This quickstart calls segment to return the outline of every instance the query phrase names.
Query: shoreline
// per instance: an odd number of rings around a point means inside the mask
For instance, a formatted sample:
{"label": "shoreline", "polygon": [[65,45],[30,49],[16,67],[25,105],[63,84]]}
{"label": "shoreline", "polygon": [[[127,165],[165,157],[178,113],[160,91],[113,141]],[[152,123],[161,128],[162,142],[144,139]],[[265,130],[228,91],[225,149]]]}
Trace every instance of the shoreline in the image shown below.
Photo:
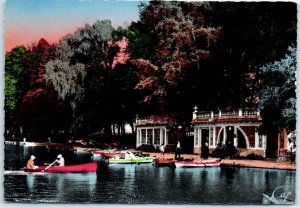
{"label": "shoreline", "polygon": [[[259,160],[239,159],[223,159],[223,163],[219,166],[228,167],[235,167],[256,168],[272,169],[285,170],[289,170],[296,171],[296,166],[298,166],[294,163],[292,164],[289,162],[285,162],[274,160],[275,161],[265,160]],[[144,152],[142,153],[147,154],[151,155],[149,156],[154,156],[159,159],[159,158],[170,159],[174,159],[175,154],[173,153],[166,153],[165,152],[164,157],[162,153]],[[187,154],[181,154],[181,157],[185,159],[192,159],[195,161],[200,161],[200,157],[199,155]],[[209,159],[214,159],[216,158],[209,157]]]}
{"label": "shoreline", "polygon": [[[290,162],[286,162],[274,160],[260,160],[238,159],[224,159],[221,165],[219,166],[228,167],[238,167],[261,168],[270,169],[289,170],[296,171],[296,167],[297,165],[295,163],[291,164]],[[27,146],[38,146],[55,147],[59,147],[63,149],[65,148],[67,149],[69,148],[75,151],[86,151],[97,150],[97,148],[80,147],[75,145],[55,143],[39,142],[29,142],[23,143],[25,142],[11,141],[5,141],[5,144],[10,144],[14,145],[19,144]],[[165,153],[164,155],[160,152],[142,152],[144,154],[148,154],[157,158],[157,159],[161,158],[168,159],[174,159],[175,155],[176,154],[172,152],[170,153]],[[196,161],[200,161],[200,157],[199,155],[189,154],[181,154],[181,157],[185,159],[190,159]],[[135,152],[141,152],[141,151],[133,149],[130,149],[130,151]],[[213,159],[211,156],[209,159]]]}

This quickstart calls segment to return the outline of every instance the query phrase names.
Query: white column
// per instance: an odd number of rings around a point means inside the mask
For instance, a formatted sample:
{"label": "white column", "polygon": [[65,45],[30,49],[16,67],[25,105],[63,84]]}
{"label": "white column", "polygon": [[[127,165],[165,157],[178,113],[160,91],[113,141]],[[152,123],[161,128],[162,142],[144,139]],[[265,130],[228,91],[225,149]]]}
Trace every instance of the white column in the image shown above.
{"label": "white column", "polygon": [[163,136],[162,135],[162,128],[160,128],[160,144],[161,146],[164,141],[162,141]]}
{"label": "white column", "polygon": [[167,129],[165,127],[165,145],[168,144],[167,133]]}
{"label": "white column", "polygon": [[139,139],[139,130],[137,129],[136,143],[136,149],[138,147]]}
{"label": "white column", "polygon": [[239,109],[238,114],[238,116],[242,116],[242,109]]}
{"label": "white column", "polygon": [[265,135],[263,135],[263,147],[266,151],[267,145],[267,136]]}
{"label": "white column", "polygon": [[237,128],[238,127],[234,126],[234,145],[236,148],[238,144],[237,143]]}
{"label": "white column", "polygon": [[264,156],[265,157],[266,157],[266,153],[267,143],[267,136],[265,135],[263,135],[263,141],[261,142],[263,142]]}
{"label": "white column", "polygon": [[215,141],[215,127],[212,127],[212,138],[213,142],[212,143],[214,147],[216,146]]}
{"label": "white column", "polygon": [[148,129],[144,130],[146,131],[146,138],[145,143],[148,144],[148,136],[147,135]]}
{"label": "white column", "polygon": [[138,145],[142,144],[141,143],[142,137],[141,133],[141,129],[137,130],[139,131],[138,135],[139,135]]}
{"label": "white column", "polygon": [[258,148],[259,144],[259,137],[258,132],[255,131],[255,146],[254,144],[255,148]]}
{"label": "white column", "polygon": [[154,127],[152,130],[152,144],[155,144],[154,137],[155,139],[154,131]]}

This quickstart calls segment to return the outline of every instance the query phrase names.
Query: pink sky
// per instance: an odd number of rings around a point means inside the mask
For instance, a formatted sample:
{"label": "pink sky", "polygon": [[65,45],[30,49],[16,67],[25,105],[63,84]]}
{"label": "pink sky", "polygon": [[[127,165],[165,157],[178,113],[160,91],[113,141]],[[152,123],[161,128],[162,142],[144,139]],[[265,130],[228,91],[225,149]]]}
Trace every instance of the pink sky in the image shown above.
{"label": "pink sky", "polygon": [[42,37],[50,43],[58,42],[62,37],[69,33],[73,33],[78,27],[82,27],[85,23],[92,24],[97,20],[110,19],[113,27],[123,26],[138,19],[138,9],[139,1],[117,1],[113,0],[109,1],[99,0],[37,0],[7,0],[4,17],[5,22],[4,33],[4,43],[6,52],[17,46],[23,45],[27,46],[38,42]]}

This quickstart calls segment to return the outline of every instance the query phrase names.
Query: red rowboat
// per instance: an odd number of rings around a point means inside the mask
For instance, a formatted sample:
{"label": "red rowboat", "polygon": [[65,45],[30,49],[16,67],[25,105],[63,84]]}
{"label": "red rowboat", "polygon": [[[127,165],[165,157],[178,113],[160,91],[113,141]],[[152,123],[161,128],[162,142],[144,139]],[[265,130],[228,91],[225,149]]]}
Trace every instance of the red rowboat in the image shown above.
{"label": "red rowboat", "polygon": [[224,161],[222,160],[216,159],[218,160],[212,160],[196,161],[173,161],[174,165],[177,167],[207,167],[218,166]]}
{"label": "red rowboat", "polygon": [[96,172],[97,168],[97,164],[96,162],[92,162],[92,163],[81,164],[77,165],[60,166],[56,166],[50,167],[47,169],[46,170],[47,166],[40,166],[36,169],[29,169],[25,168],[24,171],[27,172],[37,172],[56,173],[76,173],[92,172]]}
{"label": "red rowboat", "polygon": [[116,156],[123,157],[125,156],[125,152],[115,151],[91,151],[91,153],[95,156],[100,156],[106,158],[112,158]]}

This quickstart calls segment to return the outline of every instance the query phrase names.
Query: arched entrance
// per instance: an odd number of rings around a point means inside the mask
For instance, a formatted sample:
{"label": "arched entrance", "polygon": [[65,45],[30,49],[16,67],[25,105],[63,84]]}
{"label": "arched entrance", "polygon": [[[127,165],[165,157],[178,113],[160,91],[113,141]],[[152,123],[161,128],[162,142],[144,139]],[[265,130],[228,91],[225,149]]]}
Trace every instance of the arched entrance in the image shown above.
{"label": "arched entrance", "polygon": [[247,138],[244,136],[246,135],[243,131],[243,130],[238,127],[230,126],[226,126],[221,129],[219,134],[218,137],[218,142],[226,145],[227,146],[234,145],[236,139],[236,147],[238,148],[242,148],[246,149],[247,147]]}
{"label": "arched entrance", "polygon": [[234,127],[232,126],[228,126],[224,128],[226,128],[226,136],[227,136],[225,145],[228,146],[234,145],[234,135],[235,137],[234,132]]}
{"label": "arched entrance", "polygon": [[237,148],[245,148],[246,150],[247,146],[246,140],[242,132],[238,129],[237,130]]}
{"label": "arched entrance", "polygon": [[201,146],[204,146],[206,142],[207,144],[209,141],[209,129],[203,128],[205,129],[201,129],[201,138],[202,138],[201,142]]}

